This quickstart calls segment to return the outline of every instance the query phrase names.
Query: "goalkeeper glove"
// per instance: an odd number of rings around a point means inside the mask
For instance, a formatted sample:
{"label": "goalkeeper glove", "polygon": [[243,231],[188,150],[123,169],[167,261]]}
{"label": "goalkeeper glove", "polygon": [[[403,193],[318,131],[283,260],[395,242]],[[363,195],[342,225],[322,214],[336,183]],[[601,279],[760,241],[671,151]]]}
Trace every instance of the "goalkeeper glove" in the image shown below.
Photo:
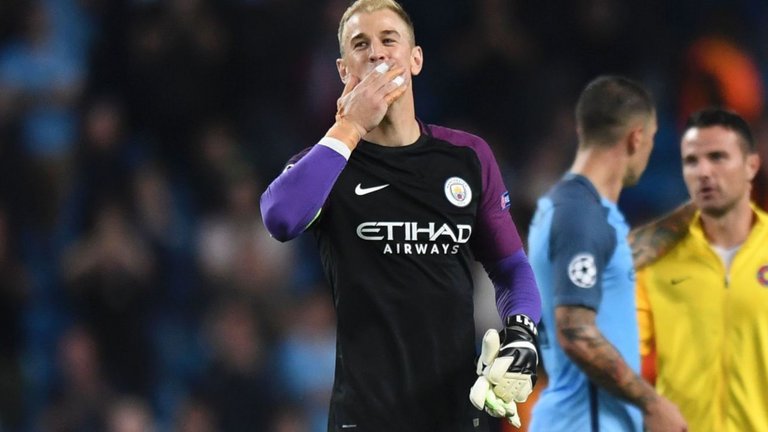
{"label": "goalkeeper glove", "polygon": [[480,410],[484,410],[490,415],[496,417],[504,417],[514,426],[518,428],[522,426],[517,411],[516,405],[514,401],[506,403],[497,396],[492,388],[491,384],[483,373],[487,368],[496,358],[498,354],[500,346],[500,340],[498,332],[494,329],[486,331],[482,343],[481,354],[477,366],[477,372],[479,376],[470,390],[469,398],[473,405]]}
{"label": "goalkeeper glove", "polygon": [[490,415],[496,417],[503,417],[507,419],[509,423],[518,428],[521,428],[521,421],[517,412],[517,408],[515,402],[505,402],[496,396],[491,386],[486,377],[480,375],[470,390],[470,400],[477,409],[484,410]]}
{"label": "goalkeeper glove", "polygon": [[507,318],[505,327],[500,334],[501,346],[495,359],[484,368],[483,373],[491,384],[495,394],[504,401],[525,402],[531,393],[537,377],[538,354],[536,346],[536,339],[537,333],[535,325],[527,316],[518,314]]}
{"label": "goalkeeper glove", "polygon": [[488,330],[484,336],[481,353],[477,366],[478,379],[470,391],[470,399],[477,409],[484,409],[490,414],[496,417],[506,417],[511,424],[520,427],[520,422],[515,403],[525,402],[530,394],[536,381],[536,369],[538,362],[538,354],[536,348],[536,329],[534,324],[526,315],[514,315],[507,318],[505,327],[500,334],[494,329]]}

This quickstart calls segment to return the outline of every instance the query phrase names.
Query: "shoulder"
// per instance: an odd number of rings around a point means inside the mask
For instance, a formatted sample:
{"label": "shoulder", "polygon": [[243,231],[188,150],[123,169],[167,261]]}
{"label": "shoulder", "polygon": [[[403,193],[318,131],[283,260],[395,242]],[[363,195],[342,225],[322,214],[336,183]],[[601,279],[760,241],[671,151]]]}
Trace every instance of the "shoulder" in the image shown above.
{"label": "shoulder", "polygon": [[589,182],[577,177],[568,174],[551,187],[538,201],[536,216],[547,214],[552,218],[551,223],[560,226],[564,225],[569,226],[577,225],[586,220],[594,224],[598,218],[607,222],[607,209],[603,207],[599,196]]}
{"label": "shoulder", "polygon": [[430,124],[425,126],[426,132],[436,141],[445,145],[450,146],[463,152],[471,152],[480,166],[484,176],[489,175],[494,178],[499,177],[499,170],[496,159],[488,143],[482,138],[474,134],[464,131]]}
{"label": "shoulder", "polygon": [[768,213],[756,205],[753,204],[752,207],[753,211],[756,215],[757,221],[760,225],[767,226],[768,226]]}
{"label": "shoulder", "polygon": [[756,244],[764,245],[766,243],[766,239],[768,239],[768,213],[764,211],[756,206],[752,206],[755,213],[756,220],[750,235],[753,239],[757,240]]}
{"label": "shoulder", "polygon": [[551,228],[553,240],[560,239],[567,243],[581,243],[586,242],[591,244],[595,242],[603,243],[608,247],[613,247],[615,238],[615,230],[611,225],[608,219],[608,209],[604,207],[598,194],[588,181],[582,178],[568,176],[552,188],[548,194],[552,209],[552,217]]}
{"label": "shoulder", "polygon": [[602,205],[600,197],[592,185],[585,179],[581,177],[568,175],[554,186],[550,190],[547,195],[551,201],[553,206],[561,213],[567,214],[570,218],[587,218],[592,219],[598,216],[604,219],[607,213],[607,209]]}
{"label": "shoulder", "polygon": [[490,152],[490,148],[487,142],[479,136],[465,131],[432,124],[425,125],[426,131],[434,138],[456,146],[467,147],[475,149],[478,153],[483,152]]}

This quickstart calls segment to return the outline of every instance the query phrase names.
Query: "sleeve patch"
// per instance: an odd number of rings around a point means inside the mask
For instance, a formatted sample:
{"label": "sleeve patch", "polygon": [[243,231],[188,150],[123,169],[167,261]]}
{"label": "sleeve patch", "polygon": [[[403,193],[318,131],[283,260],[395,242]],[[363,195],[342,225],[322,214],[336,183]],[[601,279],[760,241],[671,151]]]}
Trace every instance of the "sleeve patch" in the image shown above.
{"label": "sleeve patch", "polygon": [[568,266],[568,275],[571,282],[578,287],[587,289],[593,287],[596,283],[598,274],[595,259],[593,255],[588,253],[579,253],[572,258]]}
{"label": "sleeve patch", "polygon": [[501,196],[500,201],[501,206],[501,210],[505,210],[511,207],[511,202],[510,195],[508,191],[504,191]]}

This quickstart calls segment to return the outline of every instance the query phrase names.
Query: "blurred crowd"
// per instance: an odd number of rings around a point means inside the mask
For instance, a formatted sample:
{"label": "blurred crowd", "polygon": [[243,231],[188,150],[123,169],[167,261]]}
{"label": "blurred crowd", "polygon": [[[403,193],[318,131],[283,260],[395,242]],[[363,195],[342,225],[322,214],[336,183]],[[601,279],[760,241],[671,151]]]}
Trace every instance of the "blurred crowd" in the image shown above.
{"label": "blurred crowd", "polygon": [[[0,5],[0,431],[58,431],[291,432],[324,430],[334,367],[335,331],[331,300],[309,235],[286,245],[269,238],[261,222],[257,199],[290,156],[317,141],[331,124],[341,86],[333,61],[338,57],[337,26],[348,0],[19,0]],[[414,20],[417,41],[425,50],[425,72],[415,80],[417,114],[422,120],[473,131],[493,146],[512,196],[512,213],[524,237],[536,198],[562,174],[576,147],[572,109],[581,86],[599,73],[625,74],[649,85],[658,101],[660,131],[648,170],[640,185],[624,194],[619,204],[634,225],[650,219],[686,200],[677,147],[681,123],[689,112],[713,103],[735,108],[753,124],[764,159],[768,162],[768,86],[768,4],[763,0],[559,0],[536,2],[517,0],[452,0],[436,2],[402,1]],[[492,301],[482,300],[478,321],[491,326],[496,318]],[[765,170],[757,187],[767,186]]]}

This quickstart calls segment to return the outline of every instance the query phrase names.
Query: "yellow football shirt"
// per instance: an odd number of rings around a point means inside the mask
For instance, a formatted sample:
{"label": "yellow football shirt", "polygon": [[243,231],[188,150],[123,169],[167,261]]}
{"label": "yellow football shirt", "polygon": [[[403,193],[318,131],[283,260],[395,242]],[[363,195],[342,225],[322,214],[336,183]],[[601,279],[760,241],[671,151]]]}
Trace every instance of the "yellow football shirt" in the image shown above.
{"label": "yellow football shirt", "polygon": [[656,387],[660,393],[677,404],[689,424],[691,432],[717,431],[722,432],[768,431],[768,215],[753,205],[756,220],[748,238],[735,255],[731,268],[727,272],[720,258],[707,242],[697,213],[686,237],[667,254],[637,272],[637,303],[642,356],[656,351]]}

